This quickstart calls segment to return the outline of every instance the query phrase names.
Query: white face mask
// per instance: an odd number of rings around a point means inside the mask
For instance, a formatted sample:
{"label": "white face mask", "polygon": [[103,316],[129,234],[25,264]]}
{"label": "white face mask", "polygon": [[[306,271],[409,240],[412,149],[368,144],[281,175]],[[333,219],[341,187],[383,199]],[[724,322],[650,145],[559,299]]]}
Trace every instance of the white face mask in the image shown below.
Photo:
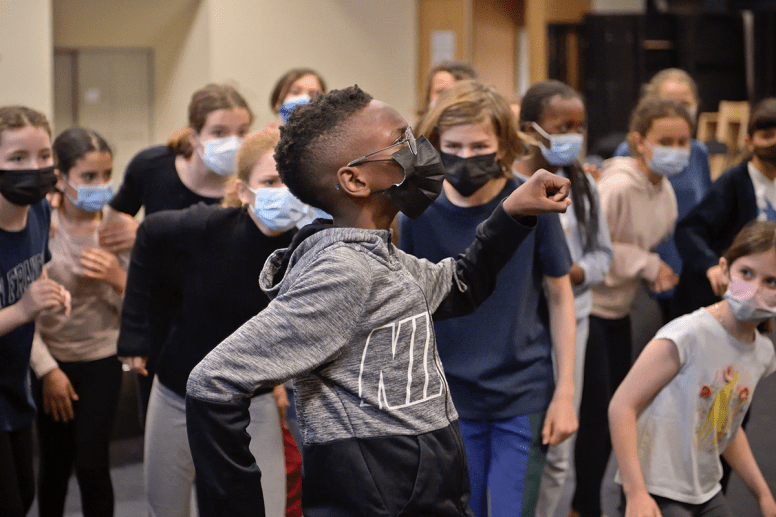
{"label": "white face mask", "polygon": [[208,169],[221,176],[230,176],[236,172],[236,155],[244,139],[235,135],[226,137],[213,139],[202,142],[202,151],[200,151],[200,157]]}
{"label": "white face mask", "polygon": [[570,165],[578,160],[580,154],[584,143],[584,136],[579,133],[549,134],[545,131],[537,123],[532,122],[533,128],[541,135],[549,141],[550,146],[548,149],[542,142],[538,142],[540,150],[545,159],[550,165],[562,167]]}
{"label": "white face mask", "polygon": [[689,163],[690,149],[668,146],[654,145],[653,150],[652,157],[647,165],[652,172],[661,176],[670,177],[677,175],[686,169]]}
{"label": "white face mask", "polygon": [[734,316],[740,321],[751,323],[760,323],[771,318],[776,317],[776,296],[772,293],[766,293],[755,285],[740,279],[732,279],[724,296]]}

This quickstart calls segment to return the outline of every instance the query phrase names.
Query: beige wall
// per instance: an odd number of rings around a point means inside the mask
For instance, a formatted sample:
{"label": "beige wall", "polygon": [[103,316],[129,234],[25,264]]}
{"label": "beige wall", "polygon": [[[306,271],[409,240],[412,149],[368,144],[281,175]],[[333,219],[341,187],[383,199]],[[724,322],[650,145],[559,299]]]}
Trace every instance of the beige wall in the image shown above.
{"label": "beige wall", "polygon": [[0,0],[0,106],[19,104],[28,106],[46,114],[49,120],[53,120],[53,90],[52,17],[51,0]]}
{"label": "beige wall", "polygon": [[376,97],[395,106],[408,120],[412,120],[416,63],[415,0],[394,0],[387,2],[372,0],[289,0],[282,2],[267,0],[137,0],[131,2],[114,2],[106,0],[54,0],[54,45],[58,47],[150,47],[154,50],[155,68],[153,139],[158,142],[164,141],[169,134],[186,123],[186,106],[193,91],[211,81],[233,83],[246,98],[257,116],[256,129],[275,118],[269,107],[269,95],[276,79],[290,67],[309,66],[319,70],[331,87],[338,88],[357,83]]}

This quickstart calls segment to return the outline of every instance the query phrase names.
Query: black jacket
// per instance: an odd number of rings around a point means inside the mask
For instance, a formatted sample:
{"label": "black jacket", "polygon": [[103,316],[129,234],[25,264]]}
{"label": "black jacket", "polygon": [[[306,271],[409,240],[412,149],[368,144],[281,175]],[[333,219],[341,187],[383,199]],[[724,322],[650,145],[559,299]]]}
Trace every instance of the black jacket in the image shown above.
{"label": "black jacket", "polygon": [[748,170],[747,160],[727,171],[714,182],[711,189],[700,203],[677,224],[675,238],[684,266],[681,277],[674,296],[673,317],[692,312],[698,308],[712,304],[721,299],[712,292],[706,273],[709,268],[719,263],[719,259],[731,244],[738,232],[749,222],[757,217],[758,211],[754,189]]}

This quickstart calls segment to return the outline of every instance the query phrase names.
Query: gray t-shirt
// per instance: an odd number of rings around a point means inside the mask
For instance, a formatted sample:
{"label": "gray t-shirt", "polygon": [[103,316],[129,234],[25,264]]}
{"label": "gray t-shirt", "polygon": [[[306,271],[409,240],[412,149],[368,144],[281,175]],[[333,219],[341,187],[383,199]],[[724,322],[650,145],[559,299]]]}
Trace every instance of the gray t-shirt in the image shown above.
{"label": "gray t-shirt", "polygon": [[[735,436],[750,404],[757,383],[764,377],[776,371],[776,360],[773,343],[758,332],[753,343],[744,343],[733,338],[704,307],[671,322],[658,331],[654,339],[668,339],[676,345],[680,359],[680,370],[643,411],[638,418],[638,454],[648,493],[691,504],[700,504],[709,500],[721,489],[722,468],[719,457]],[[620,482],[619,471],[616,480]]]}

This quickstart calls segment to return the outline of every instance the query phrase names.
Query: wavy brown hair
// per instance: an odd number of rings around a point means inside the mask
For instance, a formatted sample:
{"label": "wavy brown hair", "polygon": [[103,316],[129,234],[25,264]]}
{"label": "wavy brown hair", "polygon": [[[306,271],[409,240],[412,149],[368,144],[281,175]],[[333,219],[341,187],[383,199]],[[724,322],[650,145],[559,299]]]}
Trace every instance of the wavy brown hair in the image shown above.
{"label": "wavy brown hair", "polygon": [[261,157],[269,153],[273,153],[276,146],[280,138],[280,134],[278,130],[273,128],[269,128],[253,133],[247,136],[239,150],[237,156],[237,172],[232,179],[222,202],[222,206],[241,206],[242,204],[237,194],[236,178],[248,184],[250,179],[251,173]]}
{"label": "wavy brown hair", "polygon": [[422,119],[417,129],[417,135],[424,135],[438,151],[441,133],[455,126],[490,122],[498,139],[498,146],[501,156],[498,161],[506,176],[511,177],[511,167],[516,157],[522,154],[524,145],[517,132],[517,123],[507,100],[492,87],[473,80],[463,80],[441,93],[435,104]]}

